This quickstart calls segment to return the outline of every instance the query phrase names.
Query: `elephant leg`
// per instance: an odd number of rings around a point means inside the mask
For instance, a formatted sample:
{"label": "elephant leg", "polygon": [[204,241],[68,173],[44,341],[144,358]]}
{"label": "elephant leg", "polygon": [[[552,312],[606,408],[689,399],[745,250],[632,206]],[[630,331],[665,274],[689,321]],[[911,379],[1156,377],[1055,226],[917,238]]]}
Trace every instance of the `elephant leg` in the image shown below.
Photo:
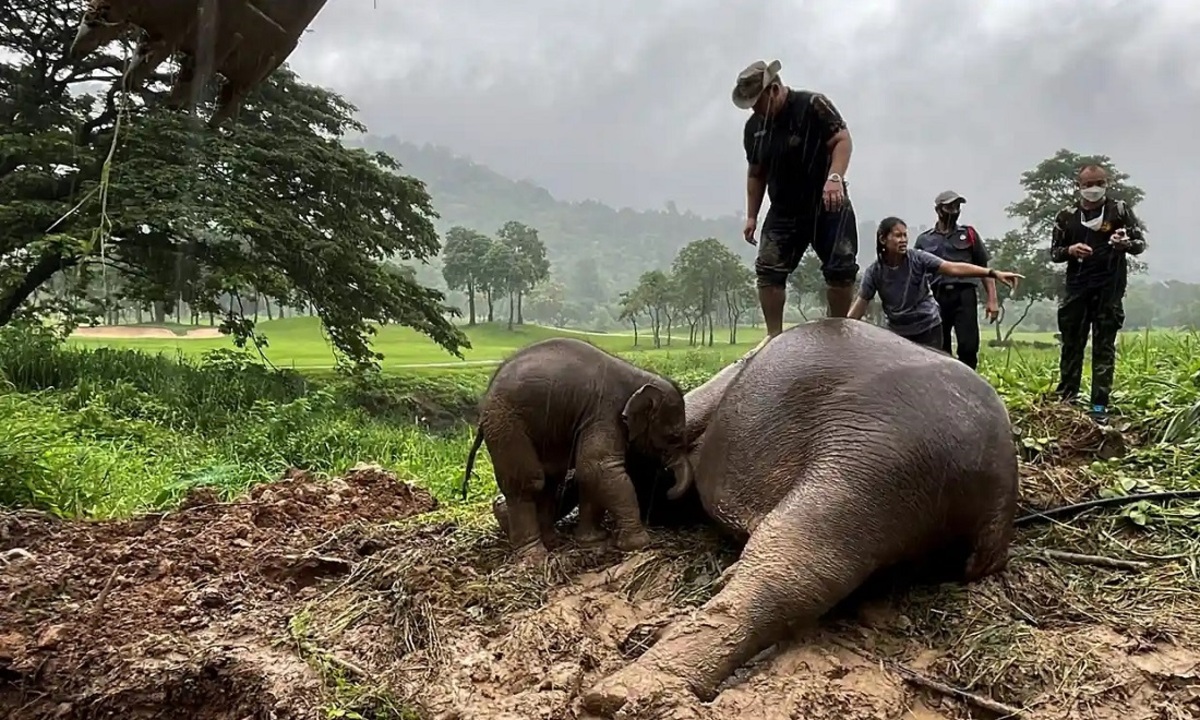
{"label": "elephant leg", "polygon": [[506,498],[502,494],[494,498],[492,505],[492,512],[499,528],[505,537],[509,539],[509,517]]}
{"label": "elephant leg", "polygon": [[545,481],[540,461],[532,444],[521,429],[504,427],[485,427],[485,441],[493,462],[493,467],[497,483],[504,496],[507,513],[507,532],[510,543],[522,561],[539,561],[545,558],[547,549],[541,540],[541,526],[539,520],[539,504],[545,492]]}
{"label": "elephant leg", "polygon": [[705,701],[715,698],[720,684],[758,653],[775,643],[794,625],[816,620],[862,584],[877,566],[879,535],[859,526],[865,500],[846,497],[815,497],[794,491],[756,527],[738,562],[730,569],[725,587],[696,613],[670,627],[661,639],[635,662],[599,681],[584,697],[584,707],[593,714],[611,718],[626,703],[664,690],[689,691]]}
{"label": "elephant leg", "polygon": [[537,507],[539,530],[542,543],[549,549],[554,549],[559,543],[559,535],[555,526],[557,521],[557,508],[556,485],[548,482],[546,487],[537,497]]}
{"label": "elephant leg", "polygon": [[594,546],[603,543],[607,538],[607,534],[602,526],[604,508],[592,497],[590,491],[580,492],[578,522],[574,532],[574,536],[577,543],[584,546]]}
{"label": "elephant leg", "polygon": [[971,552],[967,559],[962,581],[969,583],[1004,570],[1008,562],[1011,543],[1015,533],[1016,498],[1019,492],[1015,489],[997,500],[996,507],[988,516],[971,543]]}
{"label": "elephant leg", "polygon": [[598,528],[597,516],[605,510],[612,514],[616,527],[616,544],[619,550],[630,551],[642,548],[649,544],[649,536],[640,518],[640,509],[635,488],[624,467],[625,449],[622,441],[614,434],[592,431],[580,439],[579,460],[576,477],[580,487],[580,523],[585,523],[585,507],[590,526]]}

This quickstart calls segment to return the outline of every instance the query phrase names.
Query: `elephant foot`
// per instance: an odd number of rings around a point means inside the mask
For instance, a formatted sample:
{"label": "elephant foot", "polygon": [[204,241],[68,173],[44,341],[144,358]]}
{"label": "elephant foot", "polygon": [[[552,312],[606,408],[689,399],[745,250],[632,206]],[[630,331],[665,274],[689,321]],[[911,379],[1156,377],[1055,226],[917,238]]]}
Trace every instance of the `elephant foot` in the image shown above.
{"label": "elephant foot", "polygon": [[493,515],[501,531],[505,537],[509,537],[509,517],[506,500],[503,496],[498,496],[493,500],[492,507]]}
{"label": "elephant foot", "polygon": [[635,662],[599,681],[584,696],[582,702],[584,710],[590,714],[603,718],[615,718],[619,712],[624,717],[644,717],[643,713],[671,708],[670,718],[682,718],[699,717],[698,698],[683,678],[658,667],[641,662]]}
{"label": "elephant foot", "polygon": [[552,531],[543,532],[541,536],[542,542],[548,549],[552,551],[562,546],[564,539],[560,533],[555,530],[550,530]]}
{"label": "elephant foot", "polygon": [[641,550],[650,544],[650,537],[648,533],[645,529],[643,529],[618,533],[616,540],[616,545],[619,550],[626,552]]}
{"label": "elephant foot", "polygon": [[594,527],[587,527],[581,524],[576,526],[574,533],[574,538],[577,544],[583,547],[595,547],[604,545],[607,540],[607,534],[602,528]]}
{"label": "elephant foot", "polygon": [[517,564],[524,567],[530,567],[539,565],[545,562],[549,556],[548,550],[543,543],[537,540],[533,543],[517,549]]}

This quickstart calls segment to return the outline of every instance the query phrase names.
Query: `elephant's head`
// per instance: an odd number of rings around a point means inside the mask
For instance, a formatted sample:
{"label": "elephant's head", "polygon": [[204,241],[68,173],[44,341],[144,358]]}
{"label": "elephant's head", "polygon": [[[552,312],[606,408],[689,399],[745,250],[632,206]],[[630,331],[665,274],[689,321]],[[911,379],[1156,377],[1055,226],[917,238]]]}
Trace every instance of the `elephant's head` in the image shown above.
{"label": "elephant's head", "polygon": [[671,382],[664,380],[643,385],[628,399],[623,411],[622,418],[626,426],[630,443],[638,451],[648,456],[660,459],[674,474],[675,482],[667,494],[670,499],[675,500],[683,496],[691,486],[693,472],[688,456],[685,407],[681,390]]}

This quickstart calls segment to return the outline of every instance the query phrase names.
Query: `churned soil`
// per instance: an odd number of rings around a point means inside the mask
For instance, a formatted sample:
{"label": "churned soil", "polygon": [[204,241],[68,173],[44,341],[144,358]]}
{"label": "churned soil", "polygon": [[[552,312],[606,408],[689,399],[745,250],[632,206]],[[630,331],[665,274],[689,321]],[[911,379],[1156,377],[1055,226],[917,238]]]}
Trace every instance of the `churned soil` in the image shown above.
{"label": "churned soil", "polygon": [[377,469],[360,468],[333,482],[317,482],[301,473],[258,487],[238,502],[220,503],[212,493],[194,492],[178,511],[113,522],[62,522],[34,513],[0,514],[0,660],[0,718],[178,717],[183,718],[310,718],[324,699],[323,679],[286,642],[288,623],[296,609],[323,586],[344,577],[369,548],[355,545],[354,527],[391,521],[435,509],[433,497]]}
{"label": "churned soil", "polygon": [[[430,496],[376,469],[360,469],[329,483],[293,476],[226,505],[195,495],[178,512],[105,523],[60,522],[29,514],[0,515],[0,547],[7,563],[0,579],[0,718],[426,718],[441,720],[552,720],[584,717],[580,699],[593,682],[639,657],[667,624],[711,598],[736,551],[706,529],[654,530],[652,547],[634,554],[576,549],[566,541],[543,567],[515,567],[486,509],[437,510]],[[1009,571],[971,586],[883,586],[764,653],[735,674],[712,704],[664,691],[621,710],[619,718],[783,720],[994,717],[1007,706],[1030,718],[1165,719],[1200,717],[1200,584],[1196,576],[1197,531],[1184,525],[1138,528],[1122,516],[1093,514],[1020,531]],[[1062,504],[1095,491],[1058,466],[1026,464],[1022,488],[1033,504]],[[1062,556],[1061,551],[1122,559],[1109,565]]]}

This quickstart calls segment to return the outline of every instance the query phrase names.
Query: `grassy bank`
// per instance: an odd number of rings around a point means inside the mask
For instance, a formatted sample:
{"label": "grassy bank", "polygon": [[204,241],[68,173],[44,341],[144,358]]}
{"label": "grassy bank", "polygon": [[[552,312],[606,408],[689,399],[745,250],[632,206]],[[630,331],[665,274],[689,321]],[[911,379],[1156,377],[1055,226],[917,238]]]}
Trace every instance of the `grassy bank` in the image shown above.
{"label": "grassy bank", "polygon": [[[454,502],[472,431],[456,421],[469,413],[492,368],[483,365],[455,369],[411,369],[368,380],[350,380],[319,371],[276,370],[263,364],[256,353],[230,350],[223,341],[121,341],[74,341],[64,344],[7,330],[0,332],[0,418],[0,504],[39,507],[66,516],[106,517],[174,504],[189,488],[206,484],[232,496],[255,483],[275,478],[291,465],[337,474],[359,462],[378,463],[431,489],[441,500]],[[1118,464],[1093,469],[1123,484],[1195,483],[1200,455],[1200,341],[1187,334],[1126,335],[1121,343],[1116,404],[1134,430],[1150,440],[1150,446]],[[981,370],[1005,397],[1028,443],[1049,443],[1054,430],[1040,421],[1043,398],[1055,382],[1057,354],[1049,348],[985,349]],[[587,339],[693,388],[746,350],[750,343],[703,348],[637,349],[631,337],[587,335]],[[298,354],[297,367],[319,359],[307,320],[287,320],[269,334],[276,365],[290,367],[288,352]],[[487,326],[471,330],[476,356],[499,359],[526,343],[555,334],[545,328],[527,328],[511,333],[501,327]],[[380,342],[389,360],[430,360],[429,341],[390,327]],[[488,460],[482,453],[473,500],[493,493]]]}

